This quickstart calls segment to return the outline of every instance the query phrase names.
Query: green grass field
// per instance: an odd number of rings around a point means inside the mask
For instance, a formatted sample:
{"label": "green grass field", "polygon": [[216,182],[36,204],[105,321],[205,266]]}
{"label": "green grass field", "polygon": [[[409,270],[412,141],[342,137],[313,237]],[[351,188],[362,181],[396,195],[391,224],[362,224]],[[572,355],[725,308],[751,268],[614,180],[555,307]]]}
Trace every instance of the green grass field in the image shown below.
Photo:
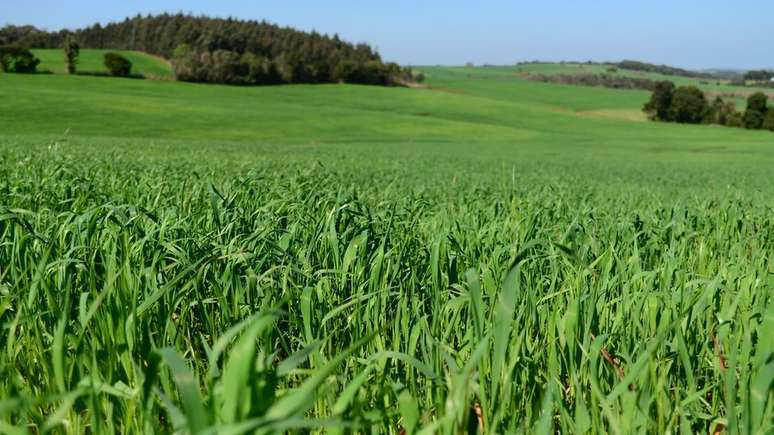
{"label": "green grass field", "polygon": [[502,69],[426,68],[428,88],[410,89],[336,85],[249,88],[61,75],[0,75],[0,432],[131,433],[510,433],[771,433],[774,428],[774,183],[774,137],[770,132],[646,122],[639,111],[648,93],[528,82]]}
{"label": "green grass field", "polygon": [[[174,77],[169,62],[162,59],[142,52],[121,50],[83,49],[80,53],[77,66],[77,71],[83,73],[108,73],[107,69],[104,64],[104,55],[109,52],[117,52],[132,62],[132,73],[142,75],[148,78],[170,79]],[[37,68],[41,71],[48,71],[58,74],[66,73],[66,68],[63,50],[55,49],[36,49],[32,51],[41,62]]]}

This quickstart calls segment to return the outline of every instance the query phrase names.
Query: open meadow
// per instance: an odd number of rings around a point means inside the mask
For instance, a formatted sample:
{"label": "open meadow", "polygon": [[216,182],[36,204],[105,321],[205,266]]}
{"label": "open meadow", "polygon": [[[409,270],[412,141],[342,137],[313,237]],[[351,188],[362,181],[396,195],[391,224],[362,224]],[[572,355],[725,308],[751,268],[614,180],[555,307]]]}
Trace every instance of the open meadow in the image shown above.
{"label": "open meadow", "polygon": [[329,433],[773,433],[774,422],[774,134],[762,131],[648,122],[641,110],[650,93],[530,82],[506,68],[426,67],[427,83],[415,89],[331,84],[245,87],[83,76],[0,74],[0,433],[136,433],[252,433],[322,431]]}

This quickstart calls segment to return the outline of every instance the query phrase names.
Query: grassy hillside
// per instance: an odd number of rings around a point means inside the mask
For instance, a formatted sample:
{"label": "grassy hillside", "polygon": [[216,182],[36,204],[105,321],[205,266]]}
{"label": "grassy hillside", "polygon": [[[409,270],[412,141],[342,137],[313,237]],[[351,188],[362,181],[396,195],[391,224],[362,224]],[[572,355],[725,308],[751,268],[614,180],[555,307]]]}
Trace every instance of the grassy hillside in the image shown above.
{"label": "grassy hillside", "polygon": [[660,433],[771,432],[774,410],[771,332],[774,328],[774,184],[774,143],[770,132],[644,122],[638,113],[648,93],[536,83],[521,79],[509,69],[427,68],[427,89],[397,89],[339,85],[245,88],[77,76],[0,74],[0,431],[125,432],[288,432],[461,433],[468,427],[483,433]]}
{"label": "grassy hillside", "polygon": [[[82,49],[80,53],[77,71],[82,72],[95,72],[102,73],[107,72],[104,62],[104,54],[112,51],[120,54],[132,62],[132,73],[144,75],[149,78],[173,78],[172,70],[168,62],[163,59],[142,52],[132,51],[89,49]],[[47,49],[35,49],[32,53],[41,60],[38,70],[49,71],[59,74],[64,74],[66,69],[63,50]]]}
{"label": "grassy hillside", "polygon": [[610,71],[608,66],[592,64],[564,63],[536,63],[534,64],[527,64],[510,67],[496,67],[500,74],[506,73],[526,73],[550,75],[567,74],[605,74],[619,76],[643,78],[656,81],[673,81],[677,86],[688,85],[696,86],[707,92],[718,94],[732,93],[739,94],[749,94],[760,91],[769,94],[774,94],[772,88],[750,87],[731,85],[728,80],[703,78],[695,78],[640,71],[635,71],[617,68],[616,71]]}

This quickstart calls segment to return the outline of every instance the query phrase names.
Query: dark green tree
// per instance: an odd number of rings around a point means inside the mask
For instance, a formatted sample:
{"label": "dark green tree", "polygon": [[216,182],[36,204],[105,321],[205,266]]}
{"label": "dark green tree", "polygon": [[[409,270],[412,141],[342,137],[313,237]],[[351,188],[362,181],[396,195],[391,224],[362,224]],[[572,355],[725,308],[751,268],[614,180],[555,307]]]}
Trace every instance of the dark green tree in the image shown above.
{"label": "dark green tree", "polygon": [[720,125],[729,125],[732,121],[733,117],[738,114],[735,103],[732,101],[725,102],[721,97],[716,97],[711,106],[709,120],[712,123]]}
{"label": "dark green tree", "polygon": [[27,73],[35,73],[40,60],[35,57],[31,51],[25,48],[14,46],[2,46],[0,49],[0,69],[4,72]]}
{"label": "dark green tree", "polygon": [[64,43],[63,47],[65,56],[66,67],[68,74],[75,74],[77,66],[80,50],[80,46],[75,40],[71,38],[67,38]]}
{"label": "dark green tree", "polygon": [[130,76],[132,67],[132,63],[127,59],[119,54],[110,52],[104,55],[104,63],[111,75],[116,76],[122,77],[126,77]]}
{"label": "dark green tree", "polygon": [[743,123],[745,128],[750,129],[760,129],[762,126],[767,114],[768,109],[767,106],[767,97],[763,92],[758,92],[751,95],[748,99],[747,104],[747,108],[744,114],[744,119]]}
{"label": "dark green tree", "polygon": [[650,99],[645,105],[643,109],[648,115],[650,119],[664,121],[672,121],[670,107],[671,109],[675,88],[674,82],[666,81],[660,81],[655,84],[653,93]]}
{"label": "dark green tree", "polygon": [[772,131],[774,132],[774,109],[770,108],[767,112],[766,116],[762,124],[762,129]]}
{"label": "dark green tree", "polygon": [[673,96],[670,111],[670,119],[679,123],[688,123],[695,124],[703,122],[708,116],[710,111],[709,106],[703,92],[698,88],[694,86],[681,86],[676,89]]}

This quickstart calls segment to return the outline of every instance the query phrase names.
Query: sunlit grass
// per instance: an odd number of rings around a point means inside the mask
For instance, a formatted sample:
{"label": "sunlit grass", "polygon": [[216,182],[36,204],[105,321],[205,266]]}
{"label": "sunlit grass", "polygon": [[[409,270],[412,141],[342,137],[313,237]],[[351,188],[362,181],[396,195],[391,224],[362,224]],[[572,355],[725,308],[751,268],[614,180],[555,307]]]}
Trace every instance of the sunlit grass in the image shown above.
{"label": "sunlit grass", "polygon": [[454,69],[434,69],[428,83],[456,92],[352,86],[303,86],[243,88],[87,77],[0,75],[0,433],[576,433],[771,433],[774,428],[774,304],[774,189],[771,182],[774,148],[767,133],[638,122],[607,114],[634,113],[642,104],[640,93],[495,79],[474,80]]}
{"label": "sunlit grass", "polygon": [[413,182],[399,182],[421,167],[421,161],[385,171],[387,159],[357,165],[358,152],[349,159],[323,157],[324,165],[304,158],[256,161],[249,170],[234,169],[227,161],[175,162],[174,156],[140,157],[118,150],[97,154],[91,146],[66,145],[62,148],[11,147],[0,153],[0,318],[3,349],[0,355],[0,428],[5,431],[245,433],[282,431],[472,433],[555,432],[707,432],[721,425],[730,431],[767,433],[772,427],[772,333],[773,321],[772,205],[733,193],[716,194],[689,181],[699,174],[688,167],[682,176],[659,174],[687,187],[677,198],[654,189],[614,184],[612,172],[589,183],[586,168],[561,173],[545,162],[541,171],[517,164],[514,174],[488,172],[487,165],[451,158]]}

